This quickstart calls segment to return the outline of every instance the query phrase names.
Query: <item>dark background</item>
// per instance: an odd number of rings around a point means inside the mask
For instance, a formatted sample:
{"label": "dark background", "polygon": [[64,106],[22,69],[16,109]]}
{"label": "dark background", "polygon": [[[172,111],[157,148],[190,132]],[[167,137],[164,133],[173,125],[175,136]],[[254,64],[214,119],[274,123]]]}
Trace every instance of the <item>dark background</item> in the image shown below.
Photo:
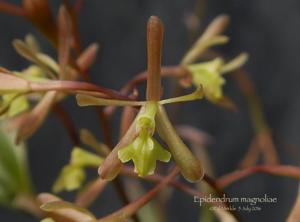
{"label": "dark background", "polygon": [[[265,116],[272,130],[281,161],[286,164],[297,164],[300,141],[299,133],[300,123],[299,81],[300,47],[300,0],[253,0],[249,1],[235,0],[211,0],[207,2],[200,30],[214,17],[221,13],[229,14],[233,22],[227,32],[231,39],[230,43],[221,50],[231,57],[244,50],[250,54],[250,59],[246,66],[256,87],[263,104]],[[184,16],[194,9],[195,0],[132,0],[120,1],[114,0],[106,1],[88,0],[85,5],[80,16],[80,26],[84,47],[93,42],[101,43],[101,49],[96,62],[91,71],[93,81],[103,86],[119,89],[123,84],[137,73],[145,69],[146,65],[145,29],[148,16],[159,15],[165,24],[163,65],[177,65],[189,45],[187,30],[184,23]],[[191,103],[185,106],[184,115],[178,122],[194,125],[210,133],[217,141],[209,148],[217,176],[234,170],[247,148],[253,136],[245,101],[234,83],[229,78],[225,90],[228,95],[232,97],[241,108],[240,112],[235,114],[206,103]],[[51,115],[36,135],[29,140],[29,157],[32,176],[38,192],[48,192],[60,169],[68,160],[72,146],[65,131],[55,116]],[[297,181],[264,175],[255,175],[237,183],[226,190],[232,197],[247,196],[256,197],[265,194],[278,198],[278,205],[266,205],[262,211],[248,214],[244,213],[241,217],[246,221],[284,221],[293,203],[297,188]],[[29,32],[36,34],[41,41],[45,52],[55,55],[44,39],[33,28],[29,23],[17,17],[0,14],[0,65],[13,70],[20,70],[29,64],[18,56],[11,46],[12,38],[22,38]],[[189,196],[177,192],[169,205],[168,221],[176,222],[185,221],[197,221],[198,207]],[[74,98],[69,98],[63,105],[69,110],[78,127],[88,127],[101,138],[101,132],[92,108],[78,108]],[[112,188],[108,187],[94,208],[98,215],[102,215],[120,207]],[[29,216],[16,211],[0,208],[0,221],[19,222],[27,222],[38,221]],[[51,3],[56,11],[60,1],[54,0]]]}

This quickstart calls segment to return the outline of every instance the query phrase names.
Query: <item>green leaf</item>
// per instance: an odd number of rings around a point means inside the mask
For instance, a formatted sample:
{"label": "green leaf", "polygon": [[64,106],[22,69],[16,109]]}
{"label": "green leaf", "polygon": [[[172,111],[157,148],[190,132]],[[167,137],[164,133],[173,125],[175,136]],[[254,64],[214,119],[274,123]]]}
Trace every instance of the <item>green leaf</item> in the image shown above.
{"label": "green leaf", "polygon": [[62,170],[58,178],[55,182],[52,189],[54,193],[57,193],[63,191],[63,190],[72,191],[77,189],[80,188],[81,184],[82,184],[86,177],[84,170],[80,167],[70,165],[66,165]]}

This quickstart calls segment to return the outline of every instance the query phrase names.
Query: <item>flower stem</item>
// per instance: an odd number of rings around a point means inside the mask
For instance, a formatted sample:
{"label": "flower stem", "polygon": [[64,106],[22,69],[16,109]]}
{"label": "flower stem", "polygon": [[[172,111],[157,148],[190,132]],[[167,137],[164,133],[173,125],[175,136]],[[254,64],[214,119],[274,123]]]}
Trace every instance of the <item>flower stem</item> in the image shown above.
{"label": "flower stem", "polygon": [[178,172],[179,171],[177,167],[175,167],[168,176],[164,178],[164,179],[148,192],[144,195],[139,198],[135,201],[128,205],[113,213],[112,214],[98,220],[98,222],[119,222],[123,221],[132,215],[152,199],[153,199],[156,194],[169,183],[177,176]]}

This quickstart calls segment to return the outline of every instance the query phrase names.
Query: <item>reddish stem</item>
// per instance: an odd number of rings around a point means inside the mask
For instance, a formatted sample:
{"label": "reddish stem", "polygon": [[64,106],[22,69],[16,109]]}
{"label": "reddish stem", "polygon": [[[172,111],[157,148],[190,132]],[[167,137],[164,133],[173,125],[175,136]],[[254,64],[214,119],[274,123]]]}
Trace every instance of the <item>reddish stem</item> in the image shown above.
{"label": "reddish stem", "polygon": [[10,14],[17,16],[25,16],[25,12],[22,7],[20,7],[16,5],[6,2],[2,0],[1,2],[0,0],[0,11]]}
{"label": "reddish stem", "polygon": [[273,166],[267,165],[261,165],[237,171],[225,175],[216,180],[217,187],[221,189],[226,187],[239,180],[255,173],[264,173],[279,176],[289,177],[299,179],[300,177],[300,167],[293,166],[287,165],[277,165]]}
{"label": "reddish stem", "polygon": [[79,145],[80,142],[79,137],[77,132],[76,127],[71,118],[65,109],[58,103],[56,103],[53,108],[54,111],[57,116],[67,131],[74,146]]}

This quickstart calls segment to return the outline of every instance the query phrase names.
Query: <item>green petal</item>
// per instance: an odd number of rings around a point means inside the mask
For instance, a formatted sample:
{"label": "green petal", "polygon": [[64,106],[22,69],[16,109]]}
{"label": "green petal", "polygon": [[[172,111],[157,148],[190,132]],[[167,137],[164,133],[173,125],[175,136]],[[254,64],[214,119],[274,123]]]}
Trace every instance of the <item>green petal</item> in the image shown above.
{"label": "green petal", "polygon": [[160,99],[159,104],[163,105],[173,103],[184,102],[196,100],[204,98],[203,97],[203,90],[201,86],[199,86],[195,91],[189,94],[177,97],[161,100]]}
{"label": "green petal", "polygon": [[130,160],[134,161],[135,171],[138,175],[142,177],[153,174],[155,170],[156,166],[156,160],[167,162],[170,160],[171,154],[167,151],[154,139],[150,137],[144,138],[140,136],[134,140],[132,144],[119,150],[118,155],[119,159],[123,162],[127,162]]}
{"label": "green petal", "polygon": [[0,109],[6,109],[6,113],[5,111],[7,117],[12,117],[17,115],[29,109],[29,103],[26,96],[18,96],[18,94],[7,94],[2,96],[3,102]]}
{"label": "green petal", "polygon": [[154,143],[155,149],[154,148],[155,155],[157,158],[159,160],[163,162],[169,162],[171,157],[171,153],[169,152],[165,149],[154,139],[153,138]]}
{"label": "green petal", "polygon": [[246,53],[242,53],[240,54],[233,59],[227,63],[222,67],[222,72],[221,70],[222,74],[224,74],[230,72],[236,69],[237,69],[242,66],[247,62],[249,55]]}
{"label": "green petal", "polygon": [[78,147],[75,147],[72,152],[70,164],[73,166],[82,167],[86,167],[88,166],[93,167],[97,167],[103,162],[103,158],[100,157],[95,154],[82,149]]}
{"label": "green petal", "polygon": [[53,192],[56,193],[60,192],[64,190],[71,191],[78,189],[81,185],[85,179],[86,177],[84,170],[82,168],[75,166],[68,165],[64,167],[55,183],[54,184],[53,188]]}
{"label": "green petal", "polygon": [[132,144],[129,144],[131,145],[125,147],[120,150],[119,149],[118,156],[118,157],[121,161],[122,162],[124,163],[130,161],[134,155],[134,148]]}

